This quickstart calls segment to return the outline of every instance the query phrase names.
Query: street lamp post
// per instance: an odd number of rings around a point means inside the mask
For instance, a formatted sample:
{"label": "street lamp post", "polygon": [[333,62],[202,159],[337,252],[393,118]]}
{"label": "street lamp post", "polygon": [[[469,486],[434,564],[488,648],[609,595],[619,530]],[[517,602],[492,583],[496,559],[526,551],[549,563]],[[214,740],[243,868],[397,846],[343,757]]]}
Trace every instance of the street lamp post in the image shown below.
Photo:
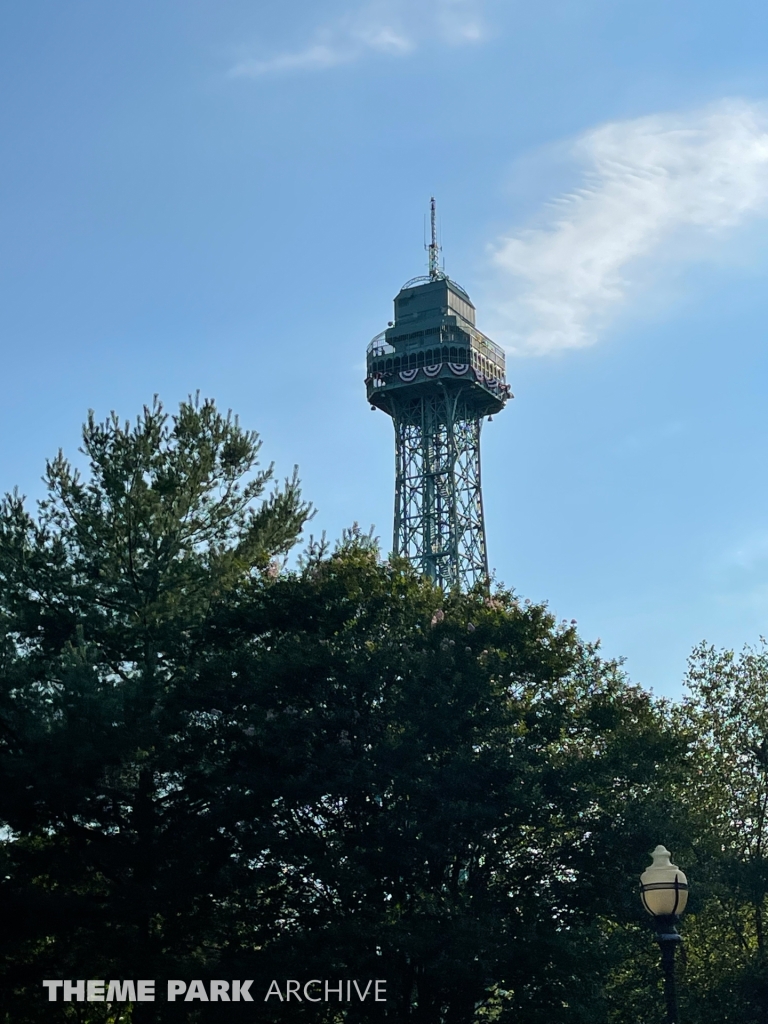
{"label": "street lamp post", "polygon": [[641,897],[646,910],[653,916],[661,955],[661,963],[664,974],[664,984],[667,1018],[667,1024],[679,1024],[675,982],[675,950],[682,939],[676,928],[676,923],[686,906],[688,895],[688,886],[685,874],[676,866],[671,863],[671,855],[664,846],[659,844],[651,854],[652,864],[641,876]]}

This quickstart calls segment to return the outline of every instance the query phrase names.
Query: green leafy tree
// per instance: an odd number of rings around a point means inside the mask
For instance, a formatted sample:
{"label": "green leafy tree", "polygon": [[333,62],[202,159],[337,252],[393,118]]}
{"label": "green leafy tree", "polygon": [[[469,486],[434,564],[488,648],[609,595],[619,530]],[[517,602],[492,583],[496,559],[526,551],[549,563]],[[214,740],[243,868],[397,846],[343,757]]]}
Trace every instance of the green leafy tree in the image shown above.
{"label": "green leafy tree", "polygon": [[[333,553],[315,545],[295,572],[278,568],[309,514],[294,479],[264,501],[269,472],[253,475],[258,442],[209,404],[186,403],[172,421],[155,405],[132,427],[88,421],[83,438],[90,474],[82,481],[60,455],[48,468],[49,496],[34,519],[13,495],[0,512],[0,610],[3,632],[0,666],[0,817],[5,824],[3,908],[9,927],[3,951],[5,1021],[116,1020],[119,1007],[42,1002],[41,978],[253,978],[254,1004],[154,1003],[124,1009],[122,1020],[388,1021],[394,1024],[595,1023],[613,1012],[603,984],[625,952],[617,937],[639,918],[635,880],[649,850],[673,827],[663,794],[686,749],[661,707],[542,606],[519,602],[510,592],[445,595],[405,564],[382,562],[371,539],[353,530]],[[364,1006],[263,1001],[271,979],[386,978],[388,1001]]]}
{"label": "green leafy tree", "polygon": [[768,1012],[768,753],[768,650],[763,640],[758,648],[746,648],[738,654],[702,643],[691,654],[686,681],[689,692],[680,709],[680,717],[692,740],[687,784],[680,792],[694,821],[701,897],[686,925],[689,949],[687,976],[691,1021],[736,1022],[764,1021]]}
{"label": "green leafy tree", "polygon": [[[768,906],[768,652],[764,642],[757,649],[746,648],[739,654],[703,643],[692,651],[685,680],[687,693],[681,702],[669,709],[670,724],[687,748],[682,771],[668,779],[671,802],[667,844],[675,850],[675,859],[687,870],[692,895],[681,925],[686,950],[678,958],[681,1019],[688,1024],[754,1024],[765,1021],[768,1010],[768,964],[766,960],[766,913]],[[634,1024],[638,1020],[661,1024],[663,1019],[658,956],[646,930],[625,926],[615,931],[616,960],[607,988],[615,1024]]]}
{"label": "green leafy tree", "polygon": [[[605,921],[638,919],[637,872],[666,822],[662,783],[683,749],[648,695],[626,683],[618,667],[579,641],[573,626],[558,625],[543,606],[519,603],[509,592],[444,596],[405,566],[381,564],[369,545],[353,540],[336,553],[254,591],[237,612],[260,640],[211,661],[199,675],[205,693],[226,679],[226,691],[215,690],[217,705],[232,709],[240,767],[272,789],[270,820],[243,825],[239,840],[263,873],[280,866],[279,886],[263,887],[258,935],[259,956],[250,960],[262,991],[272,977],[387,977],[387,1008],[365,1007],[345,1019],[406,1021],[445,1024],[496,1019],[531,1024],[608,1019],[602,989],[611,954]],[[264,1019],[317,1019],[316,1008],[270,1004]],[[242,745],[245,721],[255,743]]]}

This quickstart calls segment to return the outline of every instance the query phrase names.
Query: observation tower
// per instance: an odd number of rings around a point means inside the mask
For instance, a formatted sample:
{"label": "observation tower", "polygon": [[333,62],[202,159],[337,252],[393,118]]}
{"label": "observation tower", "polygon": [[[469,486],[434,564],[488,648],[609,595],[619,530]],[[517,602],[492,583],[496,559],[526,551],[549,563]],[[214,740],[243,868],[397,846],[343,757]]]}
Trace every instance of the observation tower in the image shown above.
{"label": "observation tower", "polygon": [[481,487],[480,436],[483,420],[501,411],[512,396],[505,377],[505,352],[475,327],[475,308],[466,292],[440,268],[437,241],[435,199],[431,199],[431,236],[428,275],[409,280],[394,299],[394,321],[368,344],[366,386],[369,403],[392,417],[395,433],[396,477],[393,552],[407,559],[445,589],[466,588],[487,581],[489,575]]}

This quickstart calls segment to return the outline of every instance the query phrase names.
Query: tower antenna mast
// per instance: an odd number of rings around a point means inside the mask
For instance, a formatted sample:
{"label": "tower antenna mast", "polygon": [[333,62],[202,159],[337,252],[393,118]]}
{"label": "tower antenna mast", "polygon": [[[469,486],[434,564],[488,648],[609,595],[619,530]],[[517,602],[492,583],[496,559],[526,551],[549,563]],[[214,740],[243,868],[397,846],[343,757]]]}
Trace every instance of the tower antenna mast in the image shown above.
{"label": "tower antenna mast", "polygon": [[431,197],[430,206],[431,228],[431,242],[427,247],[429,255],[429,276],[431,280],[440,280],[444,275],[439,268],[439,256],[440,248],[437,241],[436,210],[436,201],[434,197]]}

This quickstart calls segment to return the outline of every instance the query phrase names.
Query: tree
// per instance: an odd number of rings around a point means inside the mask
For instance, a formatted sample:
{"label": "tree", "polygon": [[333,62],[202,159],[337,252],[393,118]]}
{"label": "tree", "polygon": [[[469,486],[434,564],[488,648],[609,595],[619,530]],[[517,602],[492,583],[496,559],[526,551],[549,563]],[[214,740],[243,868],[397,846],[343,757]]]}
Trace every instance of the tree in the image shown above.
{"label": "tree", "polygon": [[299,976],[306,963],[329,976],[390,978],[387,1020],[446,1024],[494,1019],[528,1024],[606,1020],[602,983],[608,965],[606,921],[638,918],[637,874],[667,817],[659,783],[682,750],[648,695],[628,685],[615,664],[602,662],[593,648],[580,642],[572,626],[557,625],[544,607],[519,603],[510,592],[444,596],[400,565],[380,565],[369,550],[348,548],[297,576],[280,579],[264,594],[261,614],[247,613],[270,642],[242,672],[266,685],[261,751],[279,747],[285,760],[275,772],[282,794],[269,850],[286,872],[279,917],[294,926],[261,947],[268,976]]}
{"label": "tree", "polygon": [[[636,880],[646,852],[671,826],[663,785],[685,750],[658,704],[545,609],[505,591],[444,594],[402,562],[382,562],[371,539],[353,530],[333,553],[312,546],[297,570],[279,569],[274,560],[289,549],[309,514],[294,479],[259,506],[269,474],[240,483],[256,462],[256,440],[208,404],[185,403],[171,422],[156,404],[133,427],[88,422],[83,436],[90,477],[82,482],[60,455],[48,468],[49,496],[34,520],[13,495],[0,512],[0,611],[3,629],[0,711],[0,816],[7,829],[2,909],[12,926],[4,947],[5,1020],[116,1020],[114,1006],[42,1002],[41,978],[251,978],[254,1004],[136,1003],[129,1020],[287,1020],[453,1024],[488,1021],[575,1024],[609,1019],[602,983],[618,954],[614,934],[621,923],[637,919]],[[371,1006],[263,1002],[271,979],[387,978],[388,1002]]]}
{"label": "tree", "polygon": [[153,978],[164,950],[178,940],[179,958],[196,945],[185,940],[187,928],[197,937],[210,915],[210,901],[227,890],[231,850],[215,826],[216,782],[205,769],[206,730],[215,711],[192,706],[186,697],[190,663],[211,641],[217,609],[237,596],[246,581],[270,573],[270,562],[291,548],[310,514],[294,477],[264,499],[273,469],[257,471],[259,441],[230,416],[222,416],[211,401],[183,403],[171,419],[156,400],[132,426],[113,417],[101,425],[90,415],[82,436],[90,473],[85,481],[60,453],[46,468],[47,497],[34,519],[17,493],[6,497],[0,509],[0,679],[0,764],[3,775],[0,816],[14,841],[5,843],[6,881],[3,892],[8,985],[35,998],[11,1002],[13,1020],[34,1019],[43,977],[76,977],[122,961],[122,974]]}
{"label": "tree", "polygon": [[689,942],[688,988],[692,1005],[691,1021],[741,1022],[764,1021],[768,1012],[768,937],[765,930],[768,907],[768,650],[764,641],[756,648],[745,647],[740,654],[702,643],[692,651],[685,681],[689,692],[680,709],[680,717],[691,738],[688,781],[681,794],[695,823],[696,848],[701,896],[696,913],[685,923]]}
{"label": "tree", "polygon": [[[681,1016],[689,1024],[756,1024],[765,1020],[768,1009],[768,972],[765,925],[768,893],[768,653],[764,640],[757,649],[747,647],[739,654],[702,643],[690,655],[685,682],[687,691],[683,701],[669,709],[670,724],[687,748],[682,770],[671,780],[670,845],[674,846],[677,861],[686,869],[691,885],[691,896],[682,927],[686,954],[679,958]],[[608,986],[615,1024],[659,1020],[660,998],[648,1000],[661,981],[657,958],[648,937],[630,928],[622,928],[616,937],[622,949]]]}

